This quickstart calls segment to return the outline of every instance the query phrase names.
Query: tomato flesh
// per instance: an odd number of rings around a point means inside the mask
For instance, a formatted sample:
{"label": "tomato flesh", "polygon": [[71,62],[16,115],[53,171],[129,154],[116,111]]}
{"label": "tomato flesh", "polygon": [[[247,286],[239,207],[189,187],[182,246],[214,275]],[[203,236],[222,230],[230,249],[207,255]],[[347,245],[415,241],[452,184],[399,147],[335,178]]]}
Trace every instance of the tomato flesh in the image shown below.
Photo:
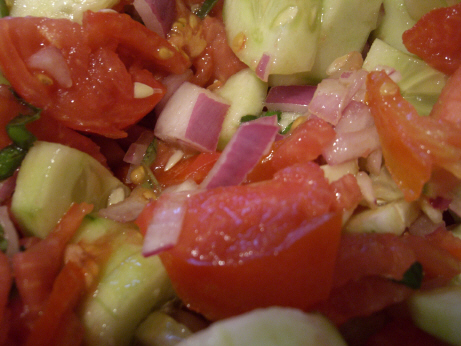
{"label": "tomato flesh", "polygon": [[274,305],[292,306],[304,309],[327,297],[331,288],[332,277],[341,230],[341,214],[331,209],[335,196],[319,166],[311,162],[290,167],[278,172],[271,181],[245,185],[219,188],[192,195],[188,200],[188,205],[182,231],[177,244],[172,249],[159,254],[181,299],[193,309],[214,320],[232,316],[259,307]]}
{"label": "tomato flesh", "polygon": [[412,28],[404,32],[402,39],[405,46],[410,52],[419,56],[430,65],[446,74],[453,74],[461,64],[461,32],[459,29],[461,26],[461,4],[459,3],[449,7],[444,7],[432,10],[421,18]]}

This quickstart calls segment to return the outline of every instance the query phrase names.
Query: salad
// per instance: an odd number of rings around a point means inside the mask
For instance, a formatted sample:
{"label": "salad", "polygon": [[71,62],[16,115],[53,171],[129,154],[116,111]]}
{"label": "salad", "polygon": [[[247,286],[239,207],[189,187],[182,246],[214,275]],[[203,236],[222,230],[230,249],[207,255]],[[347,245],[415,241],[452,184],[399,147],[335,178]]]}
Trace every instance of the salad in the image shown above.
{"label": "salad", "polygon": [[461,345],[461,116],[461,2],[454,0],[96,0],[62,1],[0,0],[0,345],[400,345]]}

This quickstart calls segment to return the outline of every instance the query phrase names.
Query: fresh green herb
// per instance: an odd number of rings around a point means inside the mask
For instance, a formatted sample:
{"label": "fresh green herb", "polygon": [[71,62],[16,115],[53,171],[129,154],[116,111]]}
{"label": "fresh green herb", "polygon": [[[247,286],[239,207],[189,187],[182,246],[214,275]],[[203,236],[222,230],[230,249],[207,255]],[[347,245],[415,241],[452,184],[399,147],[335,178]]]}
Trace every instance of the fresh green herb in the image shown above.
{"label": "fresh green herb", "polygon": [[241,123],[249,122],[250,121],[255,120],[259,117],[255,115],[246,115],[241,117],[240,122]]}
{"label": "fresh green herb", "polygon": [[205,0],[204,2],[198,11],[195,13],[199,18],[204,19],[212,9],[218,1],[219,0]]}
{"label": "fresh green herb", "polygon": [[290,131],[294,121],[292,122],[286,126],[284,130],[280,131],[280,134],[284,135],[288,133]]}
{"label": "fresh green herb", "polygon": [[9,15],[9,9],[7,5],[5,0],[0,0],[0,16],[1,18],[6,17]]}
{"label": "fresh green herb", "polygon": [[33,114],[20,114],[10,121],[6,126],[6,132],[13,143],[0,150],[0,180],[3,180],[11,176],[20,165],[25,156],[32,145],[37,138],[30,132],[26,129],[26,124],[39,119],[41,113],[40,109],[31,105],[19,98],[19,96],[13,92],[18,101],[29,107]]}
{"label": "fresh green herb", "polygon": [[153,190],[156,195],[160,195],[162,189],[160,184],[155,176],[149,166],[142,164],[143,168],[146,173],[146,178],[142,186],[145,188]]}
{"label": "fresh green herb", "polygon": [[424,274],[422,265],[419,262],[415,262],[404,274],[402,280],[397,282],[405,285],[413,289],[419,289],[421,286]]}
{"label": "fresh green herb", "polygon": [[8,246],[8,242],[6,238],[5,237],[4,230],[2,226],[0,224],[0,251],[3,251],[1,252],[6,253]]}
{"label": "fresh green herb", "polygon": [[266,111],[268,112],[263,112],[261,116],[271,116],[276,115],[277,117],[277,121],[279,122],[281,121],[281,117],[282,113],[281,111]]}
{"label": "fresh green herb", "polygon": [[148,167],[153,163],[157,156],[157,150],[158,144],[157,139],[154,138],[154,139],[149,145],[147,148],[142,160],[142,164],[143,164]]}

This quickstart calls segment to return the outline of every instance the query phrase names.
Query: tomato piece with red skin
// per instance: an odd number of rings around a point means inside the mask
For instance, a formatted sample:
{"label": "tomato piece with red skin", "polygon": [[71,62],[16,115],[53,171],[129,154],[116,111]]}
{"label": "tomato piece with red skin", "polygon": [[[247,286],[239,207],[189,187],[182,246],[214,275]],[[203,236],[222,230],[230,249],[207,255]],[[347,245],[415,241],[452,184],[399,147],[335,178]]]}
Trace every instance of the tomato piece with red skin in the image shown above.
{"label": "tomato piece with red skin", "polygon": [[408,51],[419,56],[430,65],[435,68],[446,74],[453,74],[461,64],[461,32],[459,29],[461,26],[461,4],[458,3],[450,7],[445,7],[434,9],[423,16],[414,26],[403,33],[402,38],[404,44]]}
{"label": "tomato piece with red skin", "polygon": [[[145,27],[124,14],[85,12],[82,26],[65,19],[35,18],[9,18],[0,20],[0,31],[2,38],[0,45],[0,66],[3,73],[17,93],[26,101],[43,110],[43,114],[54,118],[66,126],[77,130],[91,132],[114,138],[126,137],[124,129],[128,126],[135,123],[151,111],[164,94],[165,89],[148,68],[166,70],[170,72],[184,71],[190,63],[165,40],[152,32],[147,33]],[[68,67],[72,83],[70,87],[60,85],[43,71],[27,67],[27,60],[44,47],[54,47],[59,51]],[[139,82],[150,86],[155,91],[152,95],[141,98],[134,98],[134,82]],[[170,47],[169,53],[161,58],[160,53],[164,47]],[[128,28],[123,33],[120,28],[122,24]],[[134,56],[127,54],[126,51],[133,51]],[[147,54],[147,49],[153,50],[151,54]]]}
{"label": "tomato piece with red skin", "polygon": [[434,168],[440,167],[448,170],[456,176],[461,176],[461,168],[459,163],[461,158],[461,146],[459,132],[459,128],[431,117],[422,117],[418,115],[414,107],[401,96],[397,84],[390,79],[384,71],[370,72],[367,78],[367,98],[379,135],[386,166],[394,180],[403,192],[406,200],[411,201],[417,199],[420,195],[424,184],[429,181]]}
{"label": "tomato piece with red skin", "polygon": [[10,292],[13,283],[13,279],[12,272],[10,265],[9,260],[6,254],[0,251],[0,309],[0,346],[4,343],[7,337],[8,333],[8,316],[7,305]]}
{"label": "tomato piece with red skin", "polygon": [[461,86],[461,67],[459,67],[448,79],[437,101],[434,105],[431,111],[430,116],[437,119],[450,123],[454,124],[458,126],[461,125],[461,92],[460,94]]}
{"label": "tomato piece with red skin", "polygon": [[[318,164],[310,162],[289,167],[276,173],[273,180],[252,184],[217,188],[191,195],[187,200],[187,207],[182,230],[177,243],[173,248],[160,254],[178,295],[189,307],[214,320],[236,315],[255,308],[276,305],[291,306],[306,309],[319,301],[326,299],[331,288],[333,271],[341,232],[341,213],[331,212],[331,207],[335,198],[333,191]],[[155,206],[154,202],[141,215],[137,222],[141,229],[146,225]]]}
{"label": "tomato piece with red skin", "polygon": [[311,118],[299,125],[288,135],[284,139],[274,142],[270,153],[261,159],[254,169],[248,175],[246,179],[246,183],[261,181],[271,179],[274,173],[281,169],[297,163],[307,162],[317,159],[322,153],[323,147],[335,139],[335,132],[331,125],[319,118]]}

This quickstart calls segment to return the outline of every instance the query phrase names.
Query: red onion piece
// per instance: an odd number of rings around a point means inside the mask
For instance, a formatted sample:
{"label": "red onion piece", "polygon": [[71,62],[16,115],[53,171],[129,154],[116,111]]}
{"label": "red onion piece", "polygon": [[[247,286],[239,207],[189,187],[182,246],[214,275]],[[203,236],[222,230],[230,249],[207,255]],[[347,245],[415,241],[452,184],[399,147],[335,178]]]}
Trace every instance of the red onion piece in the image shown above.
{"label": "red onion piece", "polygon": [[364,88],[367,72],[363,70],[352,72],[346,72],[338,79],[327,78],[321,81],[316,90],[313,98],[308,107],[310,112],[320,118],[334,125],[338,123],[343,111],[354,98],[358,92],[362,93],[355,98],[359,100],[363,98]]}
{"label": "red onion piece", "polygon": [[147,28],[155,32],[164,38],[171,28],[176,16],[176,8],[175,1],[169,0],[134,0],[133,5]]}
{"label": "red onion piece", "polygon": [[0,182],[0,203],[2,203],[12,196],[13,193],[16,185],[17,172],[14,172],[16,173],[12,176]]}
{"label": "red onion piece", "polygon": [[243,182],[247,174],[258,163],[262,156],[268,153],[274,141],[279,129],[275,115],[268,117],[262,117],[256,120],[245,123],[240,126],[227,145],[217,161],[200,186],[202,188],[210,189],[221,186],[226,186],[237,185]]}
{"label": "red onion piece", "polygon": [[142,251],[143,256],[148,256],[155,255],[164,250],[167,250],[175,245],[181,232],[183,221],[187,206],[187,201],[188,193],[184,192],[178,192],[176,193],[164,193],[153,203],[156,203],[150,224],[145,235]]}
{"label": "red onion piece", "polygon": [[41,49],[29,57],[26,63],[28,67],[34,69],[41,70],[45,73],[53,78],[61,87],[66,88],[70,88],[73,83],[71,76],[71,72],[67,64],[66,60],[59,49],[53,46],[48,46]]}
{"label": "red onion piece", "polygon": [[163,97],[158,103],[155,107],[155,115],[159,115],[165,106],[168,101],[171,97],[182,84],[190,79],[193,75],[193,71],[189,69],[182,74],[177,75],[175,74],[171,74],[167,76],[161,80],[162,84],[167,88],[166,92]]}
{"label": "red onion piece", "polygon": [[140,136],[136,142],[132,143],[128,149],[122,161],[135,165],[139,165],[142,161],[148,147],[155,137],[152,131],[145,130]]}
{"label": "red onion piece", "polygon": [[166,141],[173,142],[179,142],[193,149],[203,152],[211,152],[216,150],[220,133],[225,116],[230,105],[227,101],[210,91],[195,85],[189,82],[184,82],[172,96],[159,116],[155,127],[154,134],[158,137]]}
{"label": "red onion piece", "polygon": [[9,258],[19,251],[19,237],[17,232],[9,216],[8,210],[8,206],[0,206],[0,224],[4,232],[4,236],[8,243],[6,253]]}
{"label": "red onion piece", "polygon": [[118,222],[130,222],[135,220],[149,201],[149,198],[144,197],[143,193],[145,189],[141,187],[136,187],[127,198],[120,202],[101,209],[98,211],[98,215],[102,217],[107,218],[114,220]]}
{"label": "red onion piece", "polygon": [[375,127],[367,127],[367,128],[357,131],[352,132],[338,133],[334,141],[325,147],[322,154],[329,165],[333,165],[341,163],[360,157],[367,157],[372,152],[380,147],[379,137]]}
{"label": "red onion piece", "polygon": [[336,132],[340,133],[357,131],[369,127],[374,126],[374,119],[371,114],[370,108],[366,104],[359,102],[355,101],[351,101],[344,111],[338,123],[335,127]]}
{"label": "red onion piece", "polygon": [[265,101],[265,106],[271,111],[279,110],[285,112],[308,113],[308,106],[313,97],[317,87],[309,85],[291,85],[289,86],[274,86],[269,91]]}
{"label": "red onion piece", "polygon": [[255,74],[263,81],[267,82],[268,81],[269,73],[268,66],[270,62],[271,58],[269,54],[263,54],[255,70]]}

